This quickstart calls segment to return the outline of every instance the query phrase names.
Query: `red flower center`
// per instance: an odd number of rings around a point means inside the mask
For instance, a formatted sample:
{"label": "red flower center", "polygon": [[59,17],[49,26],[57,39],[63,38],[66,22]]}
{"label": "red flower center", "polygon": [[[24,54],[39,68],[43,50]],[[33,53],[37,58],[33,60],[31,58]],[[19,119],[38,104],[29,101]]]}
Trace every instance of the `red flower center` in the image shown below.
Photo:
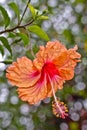
{"label": "red flower center", "polygon": [[59,73],[56,67],[53,63],[49,62],[46,62],[43,67],[42,69],[42,73],[47,74],[51,77],[49,78],[53,78],[54,76],[59,74]]}
{"label": "red flower center", "polygon": [[55,75],[59,75],[58,69],[56,67],[52,62],[46,62],[42,68],[41,73],[40,81],[41,83],[44,79],[46,75],[47,81],[49,78],[47,77],[50,77],[52,79]]}

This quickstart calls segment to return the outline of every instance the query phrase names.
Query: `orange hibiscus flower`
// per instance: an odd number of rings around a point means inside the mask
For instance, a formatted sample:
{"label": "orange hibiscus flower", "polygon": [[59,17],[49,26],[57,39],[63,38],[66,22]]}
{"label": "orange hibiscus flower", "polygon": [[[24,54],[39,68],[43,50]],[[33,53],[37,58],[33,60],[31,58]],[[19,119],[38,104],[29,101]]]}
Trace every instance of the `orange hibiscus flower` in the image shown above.
{"label": "orange hibiscus flower", "polygon": [[[18,86],[18,93],[20,98],[24,101],[26,101],[30,103],[30,104],[34,104],[41,100],[45,99],[43,98],[54,96],[53,109],[53,113],[58,116],[64,118],[67,116],[66,111],[66,106],[57,99],[55,94],[58,89],[62,89],[63,87],[63,83],[67,80],[69,80],[73,78],[74,74],[74,69],[77,63],[77,62],[81,61],[79,59],[81,56],[76,50],[79,48],[76,46],[72,49],[67,50],[65,46],[61,43],[59,41],[56,41],[52,42],[48,42],[46,46],[47,47],[41,46],[39,51],[36,55],[36,58],[32,61],[26,57],[19,58],[18,57],[17,62],[13,62],[13,64],[7,68],[7,72],[6,76],[12,85],[14,85]],[[55,111],[57,112],[54,112]]]}

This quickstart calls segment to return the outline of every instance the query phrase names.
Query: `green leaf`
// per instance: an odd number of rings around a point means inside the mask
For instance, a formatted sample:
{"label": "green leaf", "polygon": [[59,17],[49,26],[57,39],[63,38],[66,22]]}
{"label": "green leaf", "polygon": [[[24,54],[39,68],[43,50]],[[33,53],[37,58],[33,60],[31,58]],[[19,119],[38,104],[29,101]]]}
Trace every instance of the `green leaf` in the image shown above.
{"label": "green leaf", "polygon": [[19,43],[22,39],[20,38],[15,40],[11,43],[11,46]]}
{"label": "green leaf", "polygon": [[20,12],[18,7],[16,3],[12,2],[8,4],[10,6],[17,16],[18,18],[18,22],[20,19]]}
{"label": "green leaf", "polygon": [[37,44],[36,43],[33,47],[33,51],[35,55],[38,51],[39,49],[39,48]]}
{"label": "green leaf", "polygon": [[24,43],[24,46],[27,46],[29,43],[29,39],[27,35],[23,33],[18,33],[18,34],[22,39]]}
{"label": "green leaf", "polygon": [[48,20],[50,18],[47,16],[42,16],[44,15],[40,16],[36,19],[39,20]]}
{"label": "green leaf", "polygon": [[8,14],[6,10],[0,5],[0,10],[4,18],[5,29],[10,23],[10,19]]}
{"label": "green leaf", "polygon": [[28,35],[28,31],[24,28],[19,28],[19,31],[24,34]]}
{"label": "green leaf", "polygon": [[3,56],[4,54],[4,49],[2,45],[0,45],[0,51]]}
{"label": "green leaf", "polygon": [[9,32],[8,38],[15,38],[16,36],[17,35],[11,32]]}
{"label": "green leaf", "polygon": [[0,61],[0,63],[9,64],[10,64],[14,61],[10,59],[11,60]]}
{"label": "green leaf", "polygon": [[50,12],[46,9],[47,10],[43,10],[42,14],[45,15],[49,13]]}
{"label": "green leaf", "polygon": [[23,39],[20,38],[15,40],[11,43],[11,46],[15,45],[16,43],[16,45]]}
{"label": "green leaf", "polygon": [[1,35],[0,40],[4,46],[6,48],[7,48],[11,55],[12,57],[12,51],[7,39],[4,37],[2,36]]}
{"label": "green leaf", "polygon": [[45,34],[47,33],[43,31],[45,30],[42,30],[39,26],[35,25],[30,26],[28,27],[29,31],[34,33],[40,37],[41,38],[45,40],[45,41],[49,41],[49,38],[47,34]]}
{"label": "green leaf", "polygon": [[35,15],[36,13],[35,12],[35,8],[30,4],[28,4],[28,6],[34,19],[35,19]]}
{"label": "green leaf", "polygon": [[74,38],[70,30],[64,30],[63,35],[64,33],[65,38],[70,44],[74,44]]}

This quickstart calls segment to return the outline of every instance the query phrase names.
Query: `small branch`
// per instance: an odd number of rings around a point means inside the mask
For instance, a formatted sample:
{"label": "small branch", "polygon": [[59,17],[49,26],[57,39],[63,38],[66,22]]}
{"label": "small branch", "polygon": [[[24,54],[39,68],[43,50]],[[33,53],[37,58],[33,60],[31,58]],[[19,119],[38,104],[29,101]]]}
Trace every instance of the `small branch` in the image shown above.
{"label": "small branch", "polygon": [[29,23],[27,23],[24,25],[22,26],[25,27],[31,25],[34,21],[34,20],[33,18],[30,22],[29,20]]}
{"label": "small branch", "polygon": [[24,25],[18,25],[13,28],[4,30],[0,32],[0,35],[4,33],[11,32],[19,28],[24,28],[30,25],[34,22],[33,18],[30,22],[29,20],[29,23],[27,23]]}
{"label": "small branch", "polygon": [[17,25],[16,27],[9,29],[4,30],[0,32],[0,35],[4,33],[10,32],[15,30],[19,27]]}
{"label": "small branch", "polygon": [[24,11],[22,16],[19,22],[19,26],[20,25],[26,12],[27,11],[28,5],[29,4],[31,0],[28,0],[27,4]]}

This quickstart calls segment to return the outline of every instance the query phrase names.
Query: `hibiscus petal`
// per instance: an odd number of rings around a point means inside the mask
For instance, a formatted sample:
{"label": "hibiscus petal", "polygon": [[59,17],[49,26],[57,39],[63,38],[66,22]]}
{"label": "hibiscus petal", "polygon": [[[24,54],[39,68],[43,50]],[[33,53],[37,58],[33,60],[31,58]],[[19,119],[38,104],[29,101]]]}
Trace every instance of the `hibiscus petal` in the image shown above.
{"label": "hibiscus petal", "polygon": [[69,55],[71,59],[78,59],[78,61],[81,57],[81,55],[77,52],[76,51],[78,48],[77,44],[73,49],[69,49],[68,52]]}
{"label": "hibiscus petal", "polygon": [[22,88],[18,88],[18,92],[19,96],[23,101],[27,101],[31,104],[35,104],[39,102],[41,100],[42,100],[47,97],[47,91],[46,80],[45,78],[41,84],[39,81],[34,85],[30,87],[24,88],[20,87]]}
{"label": "hibiscus petal", "polygon": [[34,60],[34,64],[36,67],[36,69],[37,67],[40,71],[45,62],[49,61],[53,61],[56,57],[60,56],[62,53],[63,52],[67,50],[63,44],[58,41],[53,41],[55,42],[48,42],[46,46],[47,47],[41,46],[40,45],[40,50],[39,51],[36,55],[36,59]]}
{"label": "hibiscus petal", "polygon": [[53,85],[54,91],[56,94],[57,90],[64,88],[63,87],[64,80],[60,77],[58,75],[54,75],[56,76],[51,80],[51,82],[52,83],[48,82],[47,87],[48,97],[54,96],[53,95],[51,83]]}
{"label": "hibiscus petal", "polygon": [[74,76],[74,69],[73,69],[69,67],[70,68],[63,68],[60,70],[60,74],[63,79],[65,80],[69,80],[73,78]]}
{"label": "hibiscus petal", "polygon": [[12,85],[17,85],[19,87],[26,87],[31,86],[36,83],[40,76],[40,73],[38,71],[33,65],[32,61],[30,60],[26,57],[22,57],[22,58],[17,59],[17,62],[15,62],[10,66],[8,67],[6,77],[8,78]]}
{"label": "hibiscus petal", "polygon": [[59,71],[59,73],[60,77],[61,77],[65,80],[69,80],[73,78],[74,74],[74,69],[77,63],[77,62],[81,61],[78,59],[82,56],[77,52],[75,51],[79,48],[76,46],[72,49],[70,49],[66,51],[61,53],[61,55],[54,59],[53,62],[56,66]]}
{"label": "hibiscus petal", "polygon": [[69,52],[65,51],[61,53],[59,57],[58,55],[53,61],[53,62],[56,66],[58,69],[66,64],[68,59],[69,58],[68,53]]}

